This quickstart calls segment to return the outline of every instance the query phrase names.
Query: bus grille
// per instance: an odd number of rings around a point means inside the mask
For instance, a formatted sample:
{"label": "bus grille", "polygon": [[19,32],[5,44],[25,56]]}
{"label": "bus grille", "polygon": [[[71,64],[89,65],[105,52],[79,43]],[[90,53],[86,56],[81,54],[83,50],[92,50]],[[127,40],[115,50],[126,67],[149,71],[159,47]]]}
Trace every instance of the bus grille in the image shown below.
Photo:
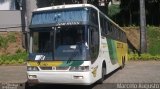
{"label": "bus grille", "polygon": [[70,68],[68,67],[40,67],[41,70],[68,70]]}
{"label": "bus grille", "polygon": [[52,70],[52,67],[40,67],[41,70]]}
{"label": "bus grille", "polygon": [[70,68],[68,67],[56,67],[56,70],[68,70]]}

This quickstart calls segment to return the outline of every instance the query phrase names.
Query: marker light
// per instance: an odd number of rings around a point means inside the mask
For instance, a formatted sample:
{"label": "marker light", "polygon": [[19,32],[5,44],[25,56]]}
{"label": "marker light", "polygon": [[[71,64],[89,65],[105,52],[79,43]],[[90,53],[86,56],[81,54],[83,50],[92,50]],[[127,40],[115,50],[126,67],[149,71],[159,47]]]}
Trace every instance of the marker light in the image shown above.
{"label": "marker light", "polygon": [[27,71],[39,71],[38,67],[34,66],[27,66]]}
{"label": "marker light", "polygon": [[80,72],[84,72],[89,71],[89,66],[79,66],[77,67],[72,67],[71,66],[70,71],[72,71],[75,72],[73,71]]}

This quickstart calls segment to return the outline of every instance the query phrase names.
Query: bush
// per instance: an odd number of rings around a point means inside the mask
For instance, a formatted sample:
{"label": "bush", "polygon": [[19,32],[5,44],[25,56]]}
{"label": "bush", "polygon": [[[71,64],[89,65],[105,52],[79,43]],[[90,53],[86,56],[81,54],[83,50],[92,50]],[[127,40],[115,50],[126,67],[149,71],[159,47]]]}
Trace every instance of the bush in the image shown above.
{"label": "bush", "polygon": [[0,57],[0,65],[3,64],[3,61]]}
{"label": "bush", "polygon": [[3,64],[23,64],[27,58],[27,53],[25,52],[21,53],[19,53],[12,55],[1,55],[0,58],[0,65]]}

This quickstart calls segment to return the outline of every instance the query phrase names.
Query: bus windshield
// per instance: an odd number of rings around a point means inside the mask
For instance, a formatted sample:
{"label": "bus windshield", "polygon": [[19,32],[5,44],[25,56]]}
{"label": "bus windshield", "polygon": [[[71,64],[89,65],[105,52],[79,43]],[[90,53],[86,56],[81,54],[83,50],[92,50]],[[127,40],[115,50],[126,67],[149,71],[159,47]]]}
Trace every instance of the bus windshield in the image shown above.
{"label": "bus windshield", "polygon": [[[40,28],[36,28],[32,29],[32,43],[31,48],[32,46],[32,50],[30,53],[30,59],[35,60],[86,60],[86,56],[88,52],[88,46],[87,37],[87,33],[85,33],[87,29],[85,29],[85,26],[77,26],[73,25],[75,26],[64,26],[54,27]],[[44,58],[38,57],[40,56],[44,56]]]}
{"label": "bus windshield", "polygon": [[88,24],[98,26],[98,15],[96,10],[90,8],[84,7],[82,8],[75,8],[61,9],[57,10],[41,11],[33,12],[32,18],[31,22],[30,27],[34,28],[35,27],[47,27],[58,26],[62,26],[71,25],[69,26],[76,25],[83,25]]}

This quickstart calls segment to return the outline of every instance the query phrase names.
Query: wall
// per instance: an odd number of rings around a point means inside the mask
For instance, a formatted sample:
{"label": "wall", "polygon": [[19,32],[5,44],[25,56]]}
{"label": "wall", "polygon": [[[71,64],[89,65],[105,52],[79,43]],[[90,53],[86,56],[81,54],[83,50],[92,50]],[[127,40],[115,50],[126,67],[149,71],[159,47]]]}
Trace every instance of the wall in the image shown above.
{"label": "wall", "polygon": [[20,31],[21,29],[21,15],[20,11],[13,11],[1,10],[0,13],[0,31]]}

